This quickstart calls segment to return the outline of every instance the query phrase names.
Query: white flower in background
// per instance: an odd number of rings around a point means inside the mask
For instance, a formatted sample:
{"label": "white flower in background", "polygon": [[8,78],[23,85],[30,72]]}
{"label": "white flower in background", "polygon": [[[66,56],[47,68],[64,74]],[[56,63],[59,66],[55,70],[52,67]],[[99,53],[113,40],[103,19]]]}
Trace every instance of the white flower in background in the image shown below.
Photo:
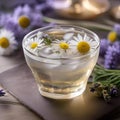
{"label": "white flower in background", "polygon": [[14,32],[9,31],[5,29],[1,29],[0,32],[0,55],[10,55],[11,54],[17,49],[18,45],[15,39],[15,37],[13,33]]}

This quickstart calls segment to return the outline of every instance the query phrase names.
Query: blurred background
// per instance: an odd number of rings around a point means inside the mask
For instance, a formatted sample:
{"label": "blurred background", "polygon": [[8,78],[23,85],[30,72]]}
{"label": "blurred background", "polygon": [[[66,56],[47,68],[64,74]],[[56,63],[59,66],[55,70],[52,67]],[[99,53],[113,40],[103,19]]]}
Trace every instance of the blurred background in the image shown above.
{"label": "blurred background", "polygon": [[[120,22],[120,1],[118,0],[28,0],[9,0],[1,0],[0,3],[0,7],[1,11],[6,10],[11,11],[17,7],[18,6],[22,5],[27,4],[33,7],[37,5],[37,9],[41,12],[42,11],[43,16],[44,14],[44,21],[48,22],[52,22],[65,24],[69,22],[70,22],[71,25],[71,21],[69,20],[77,20],[81,21],[85,20],[90,21],[96,21],[104,23],[109,25],[113,25]],[[66,21],[58,21],[56,20],[68,20]],[[73,21],[72,25],[73,24],[78,24]],[[39,6],[40,5],[42,6]],[[94,25],[93,26],[94,28]]]}

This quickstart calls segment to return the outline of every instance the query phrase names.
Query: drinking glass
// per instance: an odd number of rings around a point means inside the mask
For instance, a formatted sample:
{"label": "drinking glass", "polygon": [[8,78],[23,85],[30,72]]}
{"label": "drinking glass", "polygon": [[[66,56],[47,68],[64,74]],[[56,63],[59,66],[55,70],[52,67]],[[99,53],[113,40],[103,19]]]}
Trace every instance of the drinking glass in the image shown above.
{"label": "drinking glass", "polygon": [[[41,95],[49,98],[58,99],[68,99],[73,98],[80,95],[85,91],[88,80],[93,69],[97,61],[99,53],[99,47],[100,41],[97,35],[93,32],[87,29],[80,27],[68,25],[52,25],[54,26],[49,26],[37,29],[29,33],[24,37],[22,45],[23,47],[24,54],[26,61],[27,64],[31,70],[37,84],[38,88],[38,89]],[[80,46],[80,42],[85,42],[85,44],[87,44],[88,51],[85,51],[84,47],[87,47],[83,45],[83,49],[79,48]]]}

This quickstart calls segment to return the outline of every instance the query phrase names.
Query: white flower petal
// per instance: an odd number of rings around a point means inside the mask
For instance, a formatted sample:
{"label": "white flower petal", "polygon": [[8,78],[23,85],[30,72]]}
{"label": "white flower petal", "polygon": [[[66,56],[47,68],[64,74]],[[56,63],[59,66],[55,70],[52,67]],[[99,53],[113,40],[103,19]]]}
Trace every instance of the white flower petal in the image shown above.
{"label": "white flower petal", "polygon": [[79,41],[83,39],[81,35],[79,33],[78,36],[77,36],[79,40]]}
{"label": "white flower petal", "polygon": [[78,42],[79,41],[78,38],[74,36],[74,37],[72,38]]}
{"label": "white flower petal", "polygon": [[83,40],[85,40],[86,42],[87,38],[86,39],[87,35],[84,33]]}

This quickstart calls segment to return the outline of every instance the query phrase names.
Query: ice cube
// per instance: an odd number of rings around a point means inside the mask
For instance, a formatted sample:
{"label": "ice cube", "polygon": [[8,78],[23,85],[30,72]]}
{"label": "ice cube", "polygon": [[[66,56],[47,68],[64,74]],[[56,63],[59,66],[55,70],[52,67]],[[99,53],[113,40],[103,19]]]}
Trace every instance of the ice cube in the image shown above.
{"label": "ice cube", "polygon": [[66,33],[63,37],[64,40],[69,40],[73,37],[74,33]]}

